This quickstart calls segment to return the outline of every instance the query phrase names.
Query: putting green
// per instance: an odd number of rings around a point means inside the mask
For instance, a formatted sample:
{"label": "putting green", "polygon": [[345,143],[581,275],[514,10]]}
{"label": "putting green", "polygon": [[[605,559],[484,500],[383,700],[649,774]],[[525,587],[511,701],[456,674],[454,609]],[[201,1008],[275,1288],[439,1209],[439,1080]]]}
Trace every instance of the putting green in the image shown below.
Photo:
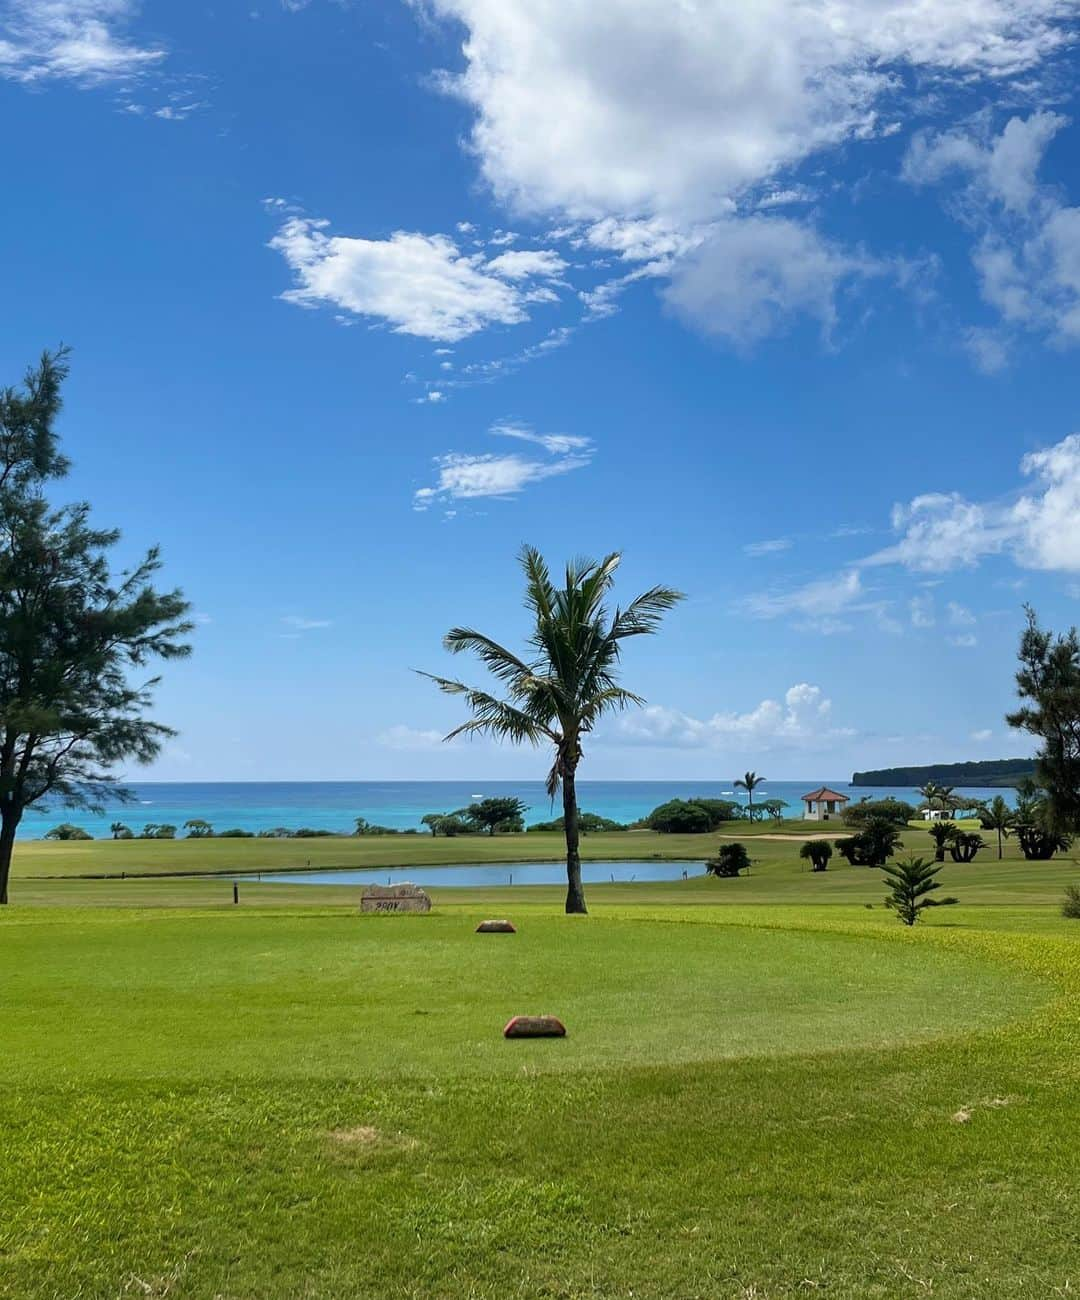
{"label": "putting green", "polygon": [[[2,1075],[9,1080],[296,1078],[418,1077],[682,1062],[889,1045],[984,1028],[1024,1014],[1049,998],[1047,986],[989,962],[929,943],[830,933],[638,919],[525,915],[516,935],[475,935],[476,916],[360,917],[352,913],[110,914],[12,925],[0,950],[0,979],[9,993]],[[566,1040],[505,1042],[500,1029],[513,1014],[558,1014],[569,1027]]]}

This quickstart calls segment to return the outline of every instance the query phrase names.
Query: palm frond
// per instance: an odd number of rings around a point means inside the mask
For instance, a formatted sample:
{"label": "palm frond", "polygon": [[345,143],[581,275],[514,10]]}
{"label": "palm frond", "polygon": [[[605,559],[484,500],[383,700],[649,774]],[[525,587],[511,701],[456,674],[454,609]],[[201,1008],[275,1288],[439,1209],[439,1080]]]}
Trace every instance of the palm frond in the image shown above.
{"label": "palm frond", "polygon": [[463,696],[474,717],[450,732],[444,739],[448,741],[462,734],[487,734],[499,739],[507,739],[516,743],[525,742],[536,744],[555,739],[550,729],[528,713],[497,697],[459,681],[421,672],[420,675],[432,680],[444,693]]}
{"label": "palm frond", "polygon": [[674,589],[658,586],[641,594],[623,610],[617,610],[608,636],[616,640],[635,635],[653,634],[658,630],[663,614],[685,599],[685,594]]}
{"label": "palm frond", "polygon": [[453,628],[444,636],[443,647],[453,654],[473,651],[493,675],[504,681],[511,681],[514,677],[531,675],[532,669],[511,651],[480,632],[469,628]]}
{"label": "palm frond", "polygon": [[526,576],[526,605],[539,620],[551,619],[555,594],[547,565],[538,549],[528,545],[524,545],[519,555],[519,562]]}

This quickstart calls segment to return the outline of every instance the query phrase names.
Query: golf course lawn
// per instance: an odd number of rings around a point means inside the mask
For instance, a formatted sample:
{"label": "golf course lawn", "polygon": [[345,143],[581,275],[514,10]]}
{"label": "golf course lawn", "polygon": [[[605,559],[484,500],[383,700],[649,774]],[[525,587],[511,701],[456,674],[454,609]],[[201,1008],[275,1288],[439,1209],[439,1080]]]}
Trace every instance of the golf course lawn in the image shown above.
{"label": "golf course lawn", "polygon": [[[797,843],[760,843],[749,879],[591,886],[589,917],[562,917],[557,888],[435,889],[431,915],[359,916],[356,887],[250,884],[234,908],[221,880],[31,880],[24,864],[0,921],[0,976],[5,990],[0,1083],[0,1297],[57,1300],[310,1300],[346,1297],[904,1297],[1042,1297],[1072,1294],[1080,1281],[1080,923],[1060,917],[1062,885],[1080,876],[1075,862],[946,864],[941,879],[962,901],[908,931],[883,907],[881,874],[840,863],[821,876],[802,870]],[[569,1028],[564,1040],[504,1041],[500,1028],[513,1013],[557,1013]],[[484,915],[511,915],[517,935],[474,935]]]}

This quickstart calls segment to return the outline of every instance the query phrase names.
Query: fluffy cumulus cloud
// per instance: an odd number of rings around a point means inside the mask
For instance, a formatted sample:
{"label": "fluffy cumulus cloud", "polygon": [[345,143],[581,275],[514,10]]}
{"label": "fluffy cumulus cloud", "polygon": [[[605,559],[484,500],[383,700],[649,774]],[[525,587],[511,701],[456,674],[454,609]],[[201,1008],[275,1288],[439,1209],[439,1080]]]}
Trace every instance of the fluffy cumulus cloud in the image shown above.
{"label": "fluffy cumulus cloud", "polygon": [[[1047,449],[1027,454],[1019,467],[1030,484],[1009,499],[974,503],[957,493],[925,494],[893,509],[893,526],[898,535],[894,544],[865,559],[864,565],[898,564],[917,572],[943,572],[977,565],[986,556],[1006,552],[1020,567],[1071,573],[1080,572],[1080,434],[1073,434]],[[958,606],[949,608],[954,623]]]}
{"label": "fluffy cumulus cloud", "polygon": [[125,29],[139,7],[131,0],[0,0],[0,76],[26,83],[63,79],[86,85],[127,80],[162,60],[164,52],[160,48],[142,45],[128,38]]}
{"label": "fluffy cumulus cloud", "polygon": [[891,121],[898,89],[895,67],[930,74],[1003,77],[1030,69],[1068,39],[1062,22],[1079,10],[1073,0],[969,0],[964,4],[929,4],[922,0],[769,0],[741,6],[717,0],[606,0],[429,0],[433,11],[465,24],[465,69],[444,81],[477,111],[472,137],[486,178],[500,197],[526,211],[590,218],[668,215],[683,221],[715,217],[725,201],[823,148],[879,132]]}
{"label": "fluffy cumulus cloud", "polygon": [[618,725],[619,735],[637,743],[682,748],[721,748],[736,742],[744,749],[763,750],[787,747],[826,747],[831,740],[854,735],[851,729],[830,726],[831,703],[819,686],[802,683],[789,687],[782,700],[767,699],[746,713],[717,713],[706,719],[698,719],[674,709],[657,706],[648,706],[621,719]]}
{"label": "fluffy cumulus cloud", "polygon": [[551,301],[556,295],[549,285],[563,270],[563,260],[548,250],[502,254],[488,261],[480,254],[465,254],[448,236],[399,231],[382,241],[328,234],[326,221],[291,215],[270,242],[270,246],[281,253],[295,276],[296,286],[282,295],[286,300],[305,307],[328,306],[384,324],[396,332],[443,342],[455,342],[492,325],[516,325],[529,318],[529,304]]}
{"label": "fluffy cumulus cloud", "polygon": [[528,486],[584,467],[590,463],[593,451],[591,440],[579,437],[536,434],[523,426],[495,425],[490,432],[495,436],[512,438],[538,445],[549,454],[543,459],[522,454],[468,453],[452,452],[436,457],[437,479],[433,485],[420,488],[414,494],[414,510],[425,511],[437,502],[466,501],[482,498],[510,498],[519,494]]}
{"label": "fluffy cumulus cloud", "polygon": [[[671,277],[663,296],[679,318],[723,340],[747,347],[805,314],[830,329],[841,289],[882,268],[862,254],[841,249],[807,221],[766,213],[805,199],[805,189],[789,180],[791,170],[821,152],[897,131],[915,99],[909,86],[932,87],[935,78],[970,81],[1025,77],[1069,42],[1069,20],[1080,13],[1080,0],[969,0],[963,5],[911,0],[761,0],[741,5],[715,0],[606,0],[414,0],[436,15],[462,24],[464,67],[440,77],[444,89],[466,101],[475,113],[470,142],[483,174],[498,200],[523,213],[562,221],[581,244],[631,260],[651,260],[654,275]],[[613,299],[629,282],[620,279],[587,302],[593,317],[614,311]],[[982,338],[981,353],[993,364],[992,343]],[[934,95],[918,94],[923,109]]]}
{"label": "fluffy cumulus cloud", "polygon": [[958,177],[962,185],[958,195],[948,190],[950,211],[976,234],[972,260],[983,299],[998,314],[1006,335],[981,329],[971,331],[966,342],[978,365],[986,371],[1000,370],[1007,361],[1007,333],[1024,330],[1043,334],[1060,347],[1080,344],[1080,208],[1067,206],[1056,189],[1039,183],[1039,172],[1045,153],[1069,119],[1055,112],[1043,111],[1012,118],[996,133],[987,114],[980,114],[962,128],[938,133],[924,132],[915,137],[904,162],[903,176],[914,185],[933,185]]}

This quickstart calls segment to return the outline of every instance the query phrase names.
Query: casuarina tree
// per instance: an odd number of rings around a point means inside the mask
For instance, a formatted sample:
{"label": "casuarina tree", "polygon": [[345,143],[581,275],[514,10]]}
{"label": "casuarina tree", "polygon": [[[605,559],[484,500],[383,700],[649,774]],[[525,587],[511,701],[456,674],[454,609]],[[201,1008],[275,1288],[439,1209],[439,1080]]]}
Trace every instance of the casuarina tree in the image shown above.
{"label": "casuarina tree", "polygon": [[446,635],[443,646],[452,653],[473,652],[503,688],[500,694],[466,685],[462,681],[426,674],[445,692],[463,697],[473,716],[448,735],[483,734],[513,742],[552,746],[553,758],[546,784],[550,798],[562,793],[568,886],[565,906],[567,914],[587,911],[581,880],[576,774],[583,755],[583,740],[605,714],[645,702],[619,684],[622,644],[629,638],[658,632],[663,615],[683,598],[673,589],[657,586],[636,597],[625,609],[606,607],[621,557],[615,552],[598,561],[579,559],[567,563],[563,586],[556,586],[538,549],[524,547],[519,558],[525,578],[525,603],[533,623],[525,651],[519,655],[471,627],[457,627]]}
{"label": "casuarina tree", "polygon": [[158,678],[144,676],[149,663],[187,655],[188,605],[179,592],[158,592],[152,583],[161,563],[156,548],[122,572],[114,573],[108,557],[120,533],[94,527],[87,504],[53,507],[45,497],[47,485],[65,474],[69,464],[59,452],[55,428],[67,366],[64,352],[46,355],[26,377],[23,388],[0,390],[0,903],[7,903],[11,860],[17,829],[28,806],[56,804],[99,811],[104,802],[128,798],[113,772],[118,763],[151,761],[172,730],[146,717]]}
{"label": "casuarina tree", "polygon": [[1040,628],[1034,609],[1026,607],[1027,625],[1021,637],[1019,653],[1020,668],[1016,675],[1017,691],[1023,705],[1005,718],[1009,726],[1029,732],[1041,742],[1036,755],[1036,778],[1045,795],[1039,816],[1047,832],[1061,836],[1080,831],[1080,639],[1075,628],[1058,637]]}

